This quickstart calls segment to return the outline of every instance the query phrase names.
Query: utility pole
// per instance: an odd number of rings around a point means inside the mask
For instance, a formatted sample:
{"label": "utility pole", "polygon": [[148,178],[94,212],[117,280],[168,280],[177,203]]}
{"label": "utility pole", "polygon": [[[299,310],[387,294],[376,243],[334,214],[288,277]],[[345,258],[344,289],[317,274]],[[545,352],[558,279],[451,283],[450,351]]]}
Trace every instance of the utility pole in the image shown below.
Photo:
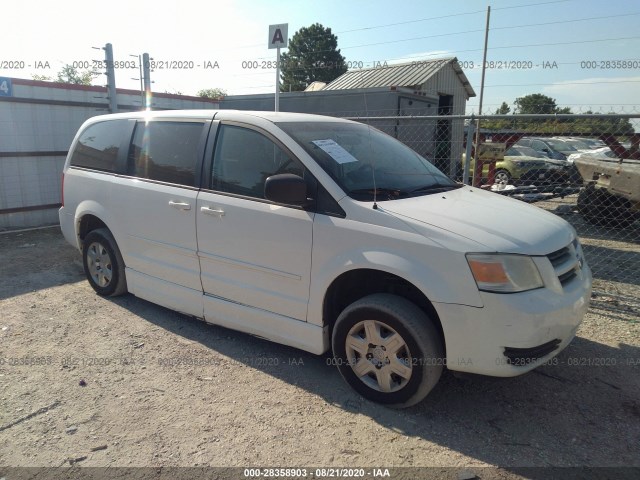
{"label": "utility pole", "polygon": [[107,88],[109,103],[109,109],[110,113],[117,113],[117,97],[115,81],[115,76],[114,61],[112,45],[108,42],[103,49],[105,50],[106,73],[107,79]]}
{"label": "utility pole", "polygon": [[[483,58],[481,81],[478,116],[480,117],[482,114],[483,99],[485,76],[487,56],[488,42],[490,19],[490,6],[488,6],[487,11],[485,33],[484,49]],[[480,124],[480,118],[478,118],[476,127],[475,146],[475,169],[479,168],[480,163],[478,158],[479,154],[479,150]],[[475,172],[473,176],[474,180],[472,184],[474,187],[475,177]]]}

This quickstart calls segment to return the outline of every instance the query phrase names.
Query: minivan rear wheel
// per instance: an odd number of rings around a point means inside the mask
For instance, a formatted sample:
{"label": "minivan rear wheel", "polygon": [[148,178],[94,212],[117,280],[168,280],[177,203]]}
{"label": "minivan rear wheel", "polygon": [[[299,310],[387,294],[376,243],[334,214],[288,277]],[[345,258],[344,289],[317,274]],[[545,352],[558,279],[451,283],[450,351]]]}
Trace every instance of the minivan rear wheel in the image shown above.
{"label": "minivan rear wheel", "polygon": [[84,271],[91,286],[99,295],[106,296],[117,296],[127,292],[127,287],[123,259],[113,236],[109,230],[105,228],[101,228],[92,231],[87,234],[83,242],[83,261]]}
{"label": "minivan rear wheel", "polygon": [[373,294],[354,302],[341,313],[335,324],[332,336],[334,360],[341,374],[350,386],[367,399],[397,408],[409,407],[423,400],[438,382],[445,364],[442,343],[433,323],[425,313],[414,304],[404,298],[389,294]]}

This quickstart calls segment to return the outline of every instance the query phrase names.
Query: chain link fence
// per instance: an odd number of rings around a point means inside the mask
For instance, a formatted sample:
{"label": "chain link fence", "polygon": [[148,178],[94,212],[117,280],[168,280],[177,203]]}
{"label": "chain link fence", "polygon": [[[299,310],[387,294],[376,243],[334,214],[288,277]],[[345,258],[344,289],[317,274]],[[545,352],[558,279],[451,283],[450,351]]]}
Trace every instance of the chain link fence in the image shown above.
{"label": "chain link fence", "polygon": [[[608,114],[581,113],[533,114],[472,116],[452,115],[424,116],[389,116],[380,111],[365,114],[341,115],[373,126],[397,138],[431,161],[441,170],[456,180],[530,203],[560,216],[573,225],[584,247],[585,255],[594,275],[594,292],[614,302],[620,297],[636,311],[640,308],[640,136],[640,113]],[[505,223],[505,233],[511,227]]]}

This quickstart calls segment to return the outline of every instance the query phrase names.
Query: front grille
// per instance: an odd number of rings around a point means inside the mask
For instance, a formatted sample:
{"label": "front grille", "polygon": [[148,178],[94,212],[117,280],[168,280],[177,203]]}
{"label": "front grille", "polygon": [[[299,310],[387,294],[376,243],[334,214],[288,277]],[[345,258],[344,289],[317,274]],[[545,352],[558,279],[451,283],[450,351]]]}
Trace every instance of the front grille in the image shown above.
{"label": "front grille", "polygon": [[555,268],[565,262],[570,256],[570,247],[565,247],[561,249],[551,253],[547,255],[547,257]]}
{"label": "front grille", "polygon": [[577,272],[575,268],[559,276],[558,278],[561,284],[563,285],[571,280],[575,277],[577,276]]}
{"label": "front grille", "polygon": [[555,339],[551,341],[535,347],[525,348],[504,347],[504,355],[507,359],[507,363],[517,366],[525,366],[540,358],[544,357],[555,350],[559,348],[561,341],[560,339]]}
{"label": "front grille", "polygon": [[[539,182],[544,182],[550,178],[550,171],[545,169],[533,169],[529,170],[523,174],[519,177],[520,182],[528,182],[532,183]],[[541,173],[545,177],[540,178]]]}
{"label": "front grille", "polygon": [[568,245],[547,255],[547,257],[552,265],[559,280],[562,286],[564,286],[576,277],[582,267],[583,261],[582,251],[579,243],[576,238]]}

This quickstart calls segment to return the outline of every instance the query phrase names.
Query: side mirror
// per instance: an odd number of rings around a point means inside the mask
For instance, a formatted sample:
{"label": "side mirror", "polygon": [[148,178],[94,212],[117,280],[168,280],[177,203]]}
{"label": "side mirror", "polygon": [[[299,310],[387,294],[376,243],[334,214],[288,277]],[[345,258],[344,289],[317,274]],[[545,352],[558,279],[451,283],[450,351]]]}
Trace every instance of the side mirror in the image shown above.
{"label": "side mirror", "polygon": [[289,174],[279,174],[268,177],[265,182],[265,187],[264,194],[265,198],[274,202],[278,203],[302,206],[307,203],[307,185],[305,180],[297,175]]}

